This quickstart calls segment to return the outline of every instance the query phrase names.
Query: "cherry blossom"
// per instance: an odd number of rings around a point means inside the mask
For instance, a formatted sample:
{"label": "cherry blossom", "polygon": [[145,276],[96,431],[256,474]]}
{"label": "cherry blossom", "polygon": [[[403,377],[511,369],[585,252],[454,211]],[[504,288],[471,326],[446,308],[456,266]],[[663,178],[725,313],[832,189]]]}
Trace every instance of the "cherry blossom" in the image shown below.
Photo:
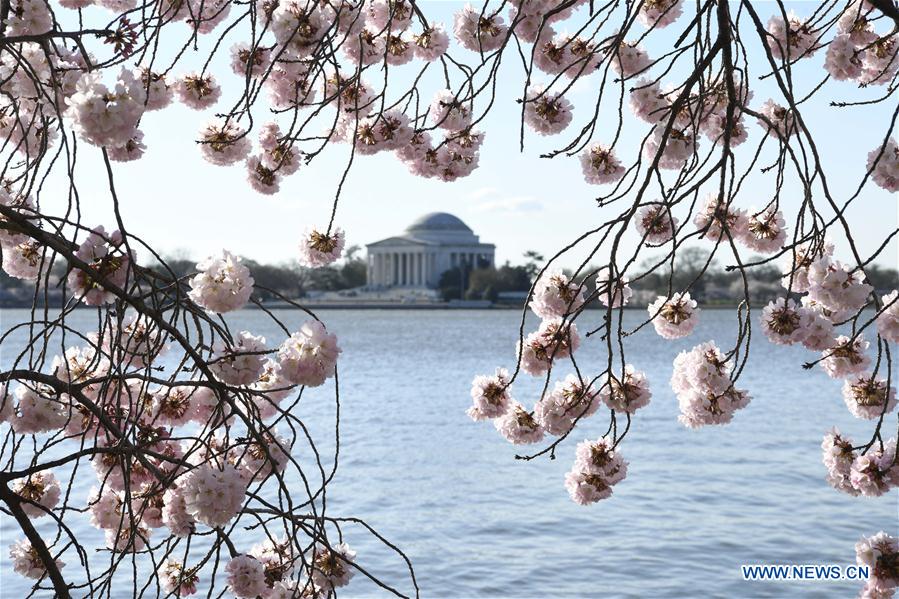
{"label": "cherry blossom", "polygon": [[333,589],[346,586],[355,573],[355,569],[352,564],[356,557],[356,553],[347,543],[342,543],[334,547],[328,548],[316,548],[312,562],[312,581],[319,587],[323,589]]}
{"label": "cherry blossom", "polygon": [[218,101],[221,95],[221,89],[214,77],[210,74],[189,73],[180,78],[176,83],[174,87],[179,100],[187,106],[195,110],[202,110],[210,107]]}
{"label": "cherry blossom", "polygon": [[489,52],[497,49],[503,43],[508,33],[508,28],[505,24],[501,15],[485,13],[482,17],[480,10],[467,3],[464,8],[454,15],[454,35],[459,44],[465,49],[477,52]]}
{"label": "cherry blossom", "polygon": [[15,394],[17,401],[16,412],[11,422],[13,430],[21,434],[34,434],[58,430],[64,426],[68,418],[68,410],[65,404],[53,397],[52,392],[49,388],[39,387],[34,388],[22,385],[16,389]]}
{"label": "cherry blossom", "polygon": [[883,309],[877,317],[876,321],[878,333],[886,340],[893,343],[899,342],[899,291],[895,290],[881,298]]}
{"label": "cherry blossom", "polygon": [[511,383],[508,371],[502,368],[498,368],[493,376],[480,375],[475,377],[472,383],[471,394],[473,405],[467,412],[472,419],[476,421],[500,417],[507,412],[512,401],[508,388]]}
{"label": "cherry blossom", "polygon": [[869,449],[867,453],[856,456],[851,466],[850,475],[850,481],[852,485],[861,495],[871,497],[881,496],[899,483],[899,466],[895,463],[896,445],[895,439],[889,439],[882,447],[875,446]]}
{"label": "cherry blossom", "polygon": [[53,509],[59,502],[61,490],[59,483],[51,470],[40,471],[23,478],[16,479],[11,486],[11,490],[23,500],[21,504],[22,509],[30,518],[39,518],[47,515],[48,511]]}
{"label": "cherry blossom", "polygon": [[630,363],[624,366],[624,376],[617,376],[613,374],[609,374],[599,393],[600,400],[610,409],[622,412],[633,413],[649,404],[651,397],[648,381],[645,373],[636,370]]}
{"label": "cherry blossom", "polygon": [[639,79],[630,93],[630,105],[632,110],[637,117],[649,123],[658,123],[667,118],[670,104],[666,95],[662,93],[660,84],[656,81],[652,81],[645,79]]}
{"label": "cherry blossom", "polygon": [[565,485],[572,500],[581,505],[587,505],[609,497],[612,493],[612,487],[626,477],[627,469],[627,463],[614,448],[609,439],[603,437],[594,442],[586,441],[579,443],[576,449],[576,459],[571,471],[566,474]]}
{"label": "cherry blossom", "polygon": [[572,122],[572,104],[558,92],[549,91],[539,86],[534,86],[528,89],[527,98],[525,105],[524,119],[526,124],[540,135],[553,135],[562,131]]}
{"label": "cherry blossom", "polygon": [[553,360],[566,358],[580,346],[580,339],[575,325],[560,318],[545,319],[537,330],[526,337],[522,346],[518,347],[522,370],[534,376],[538,376],[546,372],[552,364]]}
{"label": "cherry blossom", "polygon": [[532,297],[529,306],[536,315],[543,319],[551,319],[564,316],[577,311],[584,303],[584,291],[583,286],[571,281],[568,276],[559,271],[548,271],[543,273],[534,286]]}
{"label": "cherry blossom", "polygon": [[246,484],[238,470],[227,463],[220,468],[210,464],[202,464],[191,471],[179,481],[179,488],[184,500],[186,513],[202,524],[215,528],[224,526],[236,515],[244,501]]}
{"label": "cherry blossom", "polygon": [[600,395],[593,386],[580,380],[576,374],[570,374],[562,381],[556,383],[552,392],[545,396],[536,404],[533,417],[546,433],[557,436],[568,433],[578,420],[592,416],[598,409],[600,405]]}
{"label": "cherry blossom", "polygon": [[832,347],[823,351],[821,365],[825,372],[832,378],[845,378],[851,375],[863,372],[870,367],[870,358],[865,352],[869,345],[862,335],[851,338],[842,334],[836,338]]}
{"label": "cherry blossom", "polygon": [[656,300],[648,305],[648,310],[652,323],[657,333],[665,339],[677,339],[690,335],[698,322],[700,310],[697,306],[697,302],[691,298],[689,292],[675,293],[669,298],[658,296]]}
{"label": "cherry blossom", "polygon": [[210,163],[220,166],[227,166],[246,159],[251,147],[250,141],[246,134],[247,132],[232,121],[221,122],[217,121],[212,121],[203,126],[200,132],[200,137],[198,141],[202,155]]}
{"label": "cherry blossom", "polygon": [[702,236],[709,240],[726,244],[729,237],[738,238],[741,234],[740,232],[749,230],[745,211],[729,205],[727,201],[713,193],[708,195],[696,214],[693,221],[698,230],[703,231]]}
{"label": "cherry blossom", "polygon": [[602,184],[614,182],[622,178],[625,172],[624,168],[611,150],[599,144],[594,144],[583,151],[580,155],[580,160],[585,180],[591,184]]}
{"label": "cherry blossom", "polygon": [[93,230],[77,249],[76,256],[87,265],[87,269],[76,267],[68,274],[67,283],[70,291],[85,304],[95,306],[113,302],[117,296],[103,287],[104,283],[123,289],[127,281],[131,260],[129,253],[122,248],[123,238],[118,229],[107,235],[104,227],[100,226]]}
{"label": "cherry blossom", "polygon": [[449,43],[449,37],[441,24],[433,24],[428,28],[423,30],[421,34],[413,36],[414,45],[413,49],[416,57],[428,62],[432,62],[440,58],[447,50]]}
{"label": "cherry blossom", "polygon": [[762,311],[760,321],[763,332],[772,343],[783,345],[791,345],[802,342],[808,333],[813,317],[809,310],[796,304],[792,299],[778,298],[767,305]]}
{"label": "cherry blossom", "polygon": [[735,231],[735,238],[751,250],[767,254],[776,252],[782,248],[787,238],[787,232],[784,219],[781,211],[768,208],[760,212],[751,211],[746,219],[738,223],[744,225],[745,229]]}
{"label": "cherry blossom", "polygon": [[822,444],[822,458],[827,471],[826,481],[834,488],[851,495],[858,495],[859,493],[853,486],[850,479],[852,465],[857,456],[854,450],[852,440],[843,436],[838,429],[834,428],[831,432],[825,435]]}
{"label": "cherry blossom", "polygon": [[864,275],[861,271],[825,256],[811,263],[808,276],[809,282],[809,297],[829,309],[835,311],[847,311],[852,315],[862,308],[868,301],[868,297],[874,288],[864,281]]}
{"label": "cherry blossom", "polygon": [[605,267],[598,272],[596,280],[596,288],[599,301],[604,305],[611,308],[618,308],[627,304],[633,295],[633,292],[629,285],[629,279],[625,276],[621,275],[615,276],[612,271],[611,267]]}
{"label": "cherry blossom", "polygon": [[226,250],[222,250],[219,254],[211,255],[196,265],[199,273],[190,280],[191,290],[188,295],[196,303],[207,310],[218,313],[224,313],[242,308],[248,301],[253,291],[254,280],[248,268],[241,263],[241,259]]}
{"label": "cherry blossom", "polygon": [[678,421],[691,428],[697,428],[710,424],[725,424],[731,421],[735,411],[743,408],[749,403],[750,398],[747,392],[734,387],[729,375],[734,365],[717,347],[713,342],[707,342],[696,346],[688,352],[681,352],[675,359],[671,385],[677,396],[681,414]]}
{"label": "cherry blossom", "polygon": [[675,22],[680,16],[683,10],[682,6],[683,0],[649,0],[643,2],[640,6],[640,10],[638,14],[638,20],[644,25],[649,28],[663,28]]}
{"label": "cherry blossom", "polygon": [[882,597],[892,596],[899,585],[899,569],[895,566],[899,558],[899,539],[882,531],[870,537],[864,538],[855,545],[856,555],[856,561],[859,566],[867,566],[869,570],[869,577],[866,587],[873,597],[873,592],[882,593]]}
{"label": "cherry blossom", "polygon": [[[25,577],[37,580],[43,578],[47,573],[46,568],[37,551],[27,539],[23,539],[10,546],[10,557],[13,562],[13,568],[15,572]],[[64,567],[65,563],[58,559],[54,559],[56,566],[59,570]]]}
{"label": "cherry blossom", "polygon": [[0,244],[0,251],[2,251],[2,268],[9,276],[24,280],[35,280],[40,276],[44,262],[46,248],[35,240],[18,236],[13,242]]}
{"label": "cherry blossom", "polygon": [[543,439],[544,429],[532,414],[525,410],[521,404],[511,399],[507,412],[494,420],[495,427],[505,439],[516,445],[537,443]]}
{"label": "cherry blossom", "polygon": [[188,596],[196,593],[199,579],[194,569],[189,569],[185,570],[182,565],[175,561],[171,560],[165,560],[160,566],[157,571],[162,588],[166,593],[173,594],[177,596]]}
{"label": "cherry blossom", "polygon": [[240,555],[231,559],[225,568],[228,575],[227,579],[229,591],[238,598],[253,599],[260,595],[265,595],[267,590],[263,566],[255,557],[248,555]]}
{"label": "cherry blossom", "polygon": [[792,62],[811,55],[816,49],[816,37],[808,24],[791,12],[787,16],[786,21],[782,16],[776,15],[771,17],[768,23],[767,30],[771,37],[766,40],[772,55],[783,60]]}
{"label": "cherry blossom", "polygon": [[247,331],[241,331],[238,336],[235,343],[228,343],[222,340],[213,346],[213,354],[210,364],[210,370],[221,380],[230,385],[247,385],[255,382],[263,371],[264,366],[265,338],[260,336],[255,336]]}
{"label": "cherry blossom", "polygon": [[636,216],[635,224],[638,231],[648,244],[661,245],[671,240],[674,236],[677,225],[678,219],[672,215],[668,206],[662,203],[656,203],[641,207]]}
{"label": "cherry blossom", "polygon": [[139,79],[131,71],[122,68],[113,88],[107,87],[102,81],[102,76],[99,72],[85,73],[79,78],[73,95],[68,98],[68,108],[65,113],[81,137],[87,142],[97,146],[121,147],[133,138],[139,121],[144,111],[147,94]]}
{"label": "cherry blossom", "polygon": [[337,226],[330,231],[323,233],[313,228],[307,228],[299,247],[300,251],[299,263],[310,268],[320,268],[328,265],[340,258],[345,244],[345,232]]}
{"label": "cherry blossom", "polygon": [[869,374],[856,374],[846,379],[842,390],[844,399],[849,410],[855,417],[870,420],[878,418],[885,413],[891,412],[896,407],[896,390],[892,385],[887,388],[887,379]]}
{"label": "cherry blossom", "polygon": [[277,356],[282,375],[293,384],[315,387],[322,385],[327,378],[333,377],[336,371],[336,362],[341,350],[338,346],[336,336],[328,332],[320,321],[307,321],[280,346]]}
{"label": "cherry blossom", "polygon": [[868,154],[867,169],[871,172],[871,176],[874,182],[882,188],[894,193],[899,191],[899,146],[892,136],[888,141],[885,146],[875,148]]}

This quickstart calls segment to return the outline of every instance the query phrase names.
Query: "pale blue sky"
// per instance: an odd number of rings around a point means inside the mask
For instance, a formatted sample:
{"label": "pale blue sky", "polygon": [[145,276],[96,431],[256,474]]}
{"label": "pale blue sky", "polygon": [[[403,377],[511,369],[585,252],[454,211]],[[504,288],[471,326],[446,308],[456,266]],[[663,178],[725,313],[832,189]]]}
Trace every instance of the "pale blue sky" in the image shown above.
{"label": "pale blue sky", "polygon": [[[549,140],[528,133],[525,154],[518,153],[518,97],[521,68],[509,61],[500,79],[500,98],[483,128],[487,133],[479,168],[469,177],[450,184],[413,177],[393,154],[357,157],[343,192],[336,222],[346,230],[349,244],[364,244],[395,234],[424,212],[445,211],[458,215],[486,242],[496,243],[498,261],[517,260],[529,248],[549,255],[620,208],[597,209],[594,198],[607,188],[584,184],[577,158],[537,159],[539,153],[568,143],[565,133]],[[184,251],[196,259],[224,247],[259,261],[284,262],[296,260],[296,243],[304,226],[326,224],[331,208],[331,200],[350,147],[338,144],[282,183],[281,193],[273,197],[257,194],[247,185],[243,166],[224,168],[206,164],[194,142],[197,129],[215,112],[199,113],[179,106],[146,115],[142,125],[148,150],[143,160],[118,166],[116,174],[125,225],[164,253]],[[859,92],[853,83],[832,82],[805,109],[806,120],[813,125],[834,192],[841,200],[854,190],[863,174],[867,152],[877,145],[889,121],[890,104],[854,109],[829,108],[829,101],[876,97],[882,88]],[[861,201],[849,211],[863,253],[871,252],[897,224],[897,198],[870,184]],[[85,225],[113,225],[111,205],[97,149],[82,144],[78,160],[88,162],[79,178]],[[774,174],[752,176],[738,202],[742,207],[763,206],[773,194]],[[626,164],[633,160],[648,126],[626,113],[624,134],[617,153]],[[578,83],[568,96],[577,109],[569,133],[579,130],[592,106],[594,78]],[[823,50],[795,70],[799,88],[810,89],[822,79]],[[613,105],[604,103],[593,142],[608,142],[616,125]],[[424,2],[430,17],[451,27],[452,15],[463,2]],[[769,81],[753,82],[755,108],[776,94]],[[221,79],[236,79],[227,66],[229,40],[212,70]],[[654,57],[670,47],[671,41],[662,33],[647,48]],[[795,206],[795,183],[785,182],[784,208]],[[750,122],[750,140],[742,147],[755,146],[763,132]],[[894,243],[880,261],[895,266],[898,251]],[[791,5],[800,15],[808,14],[816,3],[795,2]],[[761,74],[759,48],[749,48],[756,60],[755,75]],[[267,110],[263,106],[254,113],[257,124],[264,122]],[[771,163],[770,147],[760,163]],[[223,109],[227,103],[224,99],[216,108]],[[426,84],[428,92],[439,88]]]}

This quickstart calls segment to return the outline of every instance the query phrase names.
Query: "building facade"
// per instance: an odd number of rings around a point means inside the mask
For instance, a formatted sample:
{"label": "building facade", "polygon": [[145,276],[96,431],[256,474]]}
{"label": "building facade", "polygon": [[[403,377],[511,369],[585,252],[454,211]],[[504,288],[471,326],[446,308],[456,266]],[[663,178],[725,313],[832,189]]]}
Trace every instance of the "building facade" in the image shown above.
{"label": "building facade", "polygon": [[367,245],[367,283],[370,288],[408,287],[419,288],[436,288],[443,273],[456,267],[467,269],[490,267],[494,265],[495,245],[487,243],[481,243],[478,236],[460,219],[448,213],[429,213],[414,221],[402,234],[375,242]]}

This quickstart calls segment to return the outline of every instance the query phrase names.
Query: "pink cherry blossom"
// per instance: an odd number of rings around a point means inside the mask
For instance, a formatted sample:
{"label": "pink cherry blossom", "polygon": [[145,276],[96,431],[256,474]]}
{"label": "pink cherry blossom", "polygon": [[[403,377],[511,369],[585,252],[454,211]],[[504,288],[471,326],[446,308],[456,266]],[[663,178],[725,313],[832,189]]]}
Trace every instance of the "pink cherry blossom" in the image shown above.
{"label": "pink cherry blossom", "polygon": [[682,6],[683,0],[649,0],[641,3],[639,12],[637,16],[638,20],[645,26],[649,28],[663,28],[675,22],[680,16],[683,10]]}
{"label": "pink cherry blossom", "polygon": [[874,288],[865,282],[863,272],[828,257],[823,257],[811,263],[808,276],[809,282],[809,297],[829,309],[835,311],[846,311],[852,316],[867,303],[870,294]]}
{"label": "pink cherry blossom", "polygon": [[696,346],[688,352],[681,352],[674,361],[674,372],[671,379],[671,385],[677,396],[681,414],[678,421],[691,428],[697,428],[710,424],[725,424],[731,421],[735,411],[744,408],[750,401],[748,393],[733,386],[730,376],[733,365],[732,361],[721,352],[712,341]]}
{"label": "pink cherry blossom", "polygon": [[778,298],[767,305],[762,311],[760,321],[763,332],[772,343],[783,345],[792,345],[803,341],[809,330],[813,316],[807,308],[797,305],[792,299]]}
{"label": "pink cherry blossom", "polygon": [[175,85],[175,91],[179,100],[187,106],[195,110],[202,110],[215,104],[221,96],[221,89],[212,75],[208,74],[189,73],[178,80]]}
{"label": "pink cherry blossom", "polygon": [[324,325],[318,321],[312,320],[304,323],[300,330],[291,335],[278,349],[278,359],[282,374],[289,381],[294,384],[314,387],[322,385],[327,378],[333,377],[336,371],[336,362],[341,350],[337,344],[337,337],[327,331]]}
{"label": "pink cherry blossom", "polygon": [[171,533],[177,537],[183,538],[192,533],[195,528],[195,520],[193,516],[187,512],[187,506],[184,495],[180,487],[175,487],[166,491],[163,498],[164,506],[162,512],[162,518],[164,525],[168,528]]}
{"label": "pink cherry blossom", "polygon": [[157,571],[162,589],[167,593],[181,597],[191,595],[197,593],[197,583],[200,581],[195,569],[189,569],[185,570],[183,566],[177,562],[169,559],[164,561],[160,566]]}
{"label": "pink cherry blossom", "polygon": [[[15,572],[25,577],[37,580],[47,575],[46,568],[37,551],[27,539],[22,539],[10,546],[10,557],[13,563],[13,568]],[[64,567],[65,563],[60,560],[55,559],[56,568],[60,569]]]}
{"label": "pink cherry blossom", "polygon": [[562,131],[572,122],[572,104],[558,92],[548,91],[542,87],[535,86],[528,89],[524,115],[525,123],[533,130],[541,135],[553,135]]}
{"label": "pink cherry blossom", "polygon": [[599,144],[594,144],[583,151],[580,155],[580,160],[584,177],[587,183],[594,184],[603,184],[615,182],[622,178],[626,170],[611,150]]}
{"label": "pink cherry blossom", "polygon": [[121,247],[124,239],[118,229],[107,235],[104,227],[100,226],[91,231],[88,237],[81,243],[76,252],[76,257],[88,265],[87,271],[75,266],[67,277],[67,284],[72,294],[87,305],[96,306],[113,302],[117,295],[101,286],[105,283],[123,289],[128,279],[131,259],[125,248]]}
{"label": "pink cherry blossom", "polygon": [[671,213],[669,207],[663,203],[655,203],[642,207],[636,215],[635,224],[639,233],[648,244],[660,245],[670,241],[674,236],[678,221]]}
{"label": "pink cherry blossom", "polygon": [[639,79],[630,92],[630,105],[632,110],[637,117],[649,123],[656,124],[668,118],[670,103],[666,95],[662,93],[660,84],[656,81],[651,81],[647,79]]}
{"label": "pink cherry blossom", "polygon": [[896,390],[892,385],[887,388],[887,379],[866,373],[852,375],[845,380],[842,392],[849,411],[858,418],[872,420],[878,418],[883,414],[891,412],[896,407]]}
{"label": "pink cherry blossom", "polygon": [[191,290],[188,295],[196,303],[207,310],[218,313],[224,313],[242,308],[248,301],[253,291],[254,280],[248,268],[241,263],[241,259],[226,250],[222,250],[219,254],[210,256],[196,265],[199,273],[190,280]]}
{"label": "pink cherry blossom", "polygon": [[329,265],[339,259],[345,245],[345,234],[342,228],[336,227],[324,233],[312,228],[307,228],[300,244],[300,263],[304,266],[311,268],[318,268]]}
{"label": "pink cherry blossom", "polygon": [[700,310],[697,306],[697,302],[691,298],[689,292],[675,293],[669,299],[661,295],[647,307],[654,327],[657,333],[665,339],[677,339],[690,335],[698,322]]}
{"label": "pink cherry blossom", "polygon": [[532,299],[529,305],[532,311],[542,319],[552,319],[576,312],[584,303],[584,286],[570,280],[568,276],[560,271],[547,271],[539,278],[534,287]]}
{"label": "pink cherry blossom", "polygon": [[263,369],[264,354],[266,350],[264,337],[252,335],[249,331],[241,331],[234,343],[226,343],[223,339],[213,346],[213,352],[209,368],[219,379],[228,384],[237,386],[251,384],[257,380]]}
{"label": "pink cherry blossom", "polygon": [[74,128],[85,141],[97,146],[119,147],[125,145],[135,134],[138,122],[145,110],[146,92],[139,79],[131,71],[122,68],[113,88],[107,87],[102,81],[102,76],[98,71],[82,74],[78,80],[75,93],[68,100],[68,107],[65,113],[68,118],[72,120]]}
{"label": "pink cherry blossom", "polygon": [[596,291],[600,302],[607,307],[618,308],[627,304],[633,295],[633,292],[629,285],[629,278],[620,274],[617,277],[612,271],[612,267],[605,267],[598,272],[596,280]]}
{"label": "pink cherry blossom", "polygon": [[506,413],[512,400],[509,390],[510,378],[508,371],[502,368],[497,368],[493,376],[480,375],[475,377],[472,383],[471,394],[473,405],[467,412],[471,419],[477,421],[500,417]]}
{"label": "pink cherry blossom", "polygon": [[11,490],[22,499],[21,508],[32,519],[39,518],[47,515],[47,511],[52,510],[59,502],[61,490],[59,482],[52,471],[44,470],[23,478],[16,479],[11,486]]}
{"label": "pink cherry blossom", "polygon": [[827,471],[826,481],[835,489],[851,495],[858,495],[859,493],[852,485],[850,479],[851,467],[857,456],[853,448],[852,440],[842,435],[838,429],[834,428],[831,432],[825,435],[822,444],[822,459]]}
{"label": "pink cherry blossom", "polygon": [[600,405],[600,396],[596,389],[588,383],[583,381],[575,374],[570,374],[562,381],[556,383],[553,391],[545,396],[535,405],[534,418],[545,432],[556,436],[568,433],[576,422],[593,415],[598,409]]}
{"label": "pink cherry blossom", "polygon": [[16,236],[12,242],[0,244],[0,252],[2,252],[2,268],[9,276],[20,279],[30,281],[36,280],[40,276],[44,262],[44,255],[47,250],[38,241],[21,236]]}
{"label": "pink cherry blossom", "polygon": [[725,199],[721,199],[717,194],[713,193],[708,195],[696,214],[693,222],[699,230],[703,231],[702,236],[707,239],[724,244],[728,243],[727,231],[731,237],[737,238],[741,231],[746,231],[748,227],[746,214],[744,210],[735,207]]}
{"label": "pink cherry blossom", "polygon": [[776,15],[771,17],[768,22],[767,30],[770,36],[765,42],[769,47],[773,56],[790,62],[812,55],[816,49],[816,35],[811,31],[811,27],[804,21],[791,12],[785,21],[782,16]]}
{"label": "pink cherry blossom", "polygon": [[609,409],[622,412],[633,413],[649,404],[652,395],[649,388],[649,384],[645,373],[636,370],[631,364],[626,364],[624,370],[624,375],[609,374],[601,389],[599,396],[601,400]]}
{"label": "pink cherry blossom", "polygon": [[539,442],[544,437],[544,430],[531,413],[527,412],[520,403],[512,400],[507,412],[494,420],[495,427],[505,439],[514,444],[530,444]]}
{"label": "pink cherry blossom", "polygon": [[495,14],[485,13],[482,17],[480,8],[475,8],[467,3],[464,8],[454,14],[454,35],[459,44],[467,50],[486,53],[497,49],[505,40],[508,34],[508,28],[504,23],[502,16]]}
{"label": "pink cherry blossom", "polygon": [[210,163],[220,166],[227,166],[246,159],[250,150],[251,144],[245,130],[232,121],[212,121],[203,126],[200,132],[200,138],[198,142],[203,157]]}
{"label": "pink cherry blossom", "polygon": [[825,69],[830,73],[833,78],[840,81],[857,79],[862,74],[862,62],[859,53],[849,35],[837,35],[831,42],[827,50],[825,64]]}
{"label": "pink cherry blossom", "polygon": [[899,539],[881,531],[875,535],[861,540],[855,545],[856,555],[856,561],[859,566],[866,566],[869,570],[869,577],[866,587],[870,597],[889,597],[894,595],[899,583],[899,571],[897,571],[896,564],[899,559]]}
{"label": "pink cherry blossom", "polygon": [[861,334],[852,339],[847,336],[843,335],[836,338],[832,347],[822,351],[821,365],[825,372],[832,378],[844,378],[861,373],[868,369],[870,365],[870,358],[866,353],[869,344]]}
{"label": "pink cherry blossom", "polygon": [[314,552],[312,563],[312,581],[321,588],[328,590],[346,586],[355,573],[355,569],[352,564],[356,557],[356,553],[347,543],[342,543],[334,547],[317,547]]}
{"label": "pink cherry blossom", "polygon": [[31,387],[22,385],[16,389],[15,394],[17,401],[16,412],[11,422],[13,430],[20,434],[34,434],[59,430],[64,426],[68,418],[68,410],[66,405],[54,397],[51,389],[44,387]]}
{"label": "pink cherry blossom", "polygon": [[421,34],[413,36],[415,57],[428,62],[432,62],[440,58],[447,50],[449,43],[449,37],[445,31],[443,25],[431,23],[430,28],[423,30]]}
{"label": "pink cherry blossom", "polygon": [[612,446],[608,438],[601,438],[595,442],[587,441],[578,444],[576,451],[576,459],[571,471],[566,474],[565,485],[572,500],[581,505],[587,505],[609,497],[612,493],[612,487],[626,477],[627,469],[627,464]]}
{"label": "pink cherry blossom", "polygon": [[899,192],[899,147],[894,138],[891,137],[883,148],[879,146],[868,153],[867,168],[871,172],[871,176],[874,182],[882,188],[894,193]]}
{"label": "pink cherry blossom", "polygon": [[895,464],[896,444],[895,439],[890,439],[881,446],[876,445],[872,447],[864,454],[856,456],[851,466],[850,475],[850,481],[853,487],[863,496],[872,497],[882,496],[899,483],[899,465]]}
{"label": "pink cherry blossom", "polygon": [[244,500],[247,485],[236,468],[228,464],[224,464],[221,469],[211,464],[203,464],[190,471],[186,476],[179,480],[179,487],[185,503],[185,511],[197,521],[213,528],[223,527],[236,516]]}
{"label": "pink cherry blossom", "polygon": [[225,568],[229,591],[238,598],[253,599],[260,595],[265,595],[267,590],[263,565],[255,558],[249,555],[240,555],[231,559]]}
{"label": "pink cherry blossom", "polygon": [[782,248],[787,238],[787,232],[784,218],[780,210],[768,208],[760,212],[750,211],[748,217],[740,223],[746,227],[735,232],[736,239],[751,250],[767,254],[776,252]]}
{"label": "pink cherry blossom", "polygon": [[580,339],[575,325],[560,318],[543,320],[538,330],[528,335],[525,339],[523,345],[519,347],[519,353],[522,370],[534,376],[538,376],[546,372],[552,364],[553,360],[566,358],[580,346]]}

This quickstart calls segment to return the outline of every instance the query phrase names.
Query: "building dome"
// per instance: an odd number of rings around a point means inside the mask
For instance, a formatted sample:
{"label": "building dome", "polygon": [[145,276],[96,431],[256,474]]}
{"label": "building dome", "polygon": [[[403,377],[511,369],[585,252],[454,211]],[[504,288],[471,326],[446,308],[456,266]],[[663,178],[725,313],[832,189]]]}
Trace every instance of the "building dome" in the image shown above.
{"label": "building dome", "polygon": [[424,215],[413,222],[405,231],[412,233],[427,231],[451,231],[469,233],[474,233],[462,220],[452,214],[441,212],[437,212]]}

